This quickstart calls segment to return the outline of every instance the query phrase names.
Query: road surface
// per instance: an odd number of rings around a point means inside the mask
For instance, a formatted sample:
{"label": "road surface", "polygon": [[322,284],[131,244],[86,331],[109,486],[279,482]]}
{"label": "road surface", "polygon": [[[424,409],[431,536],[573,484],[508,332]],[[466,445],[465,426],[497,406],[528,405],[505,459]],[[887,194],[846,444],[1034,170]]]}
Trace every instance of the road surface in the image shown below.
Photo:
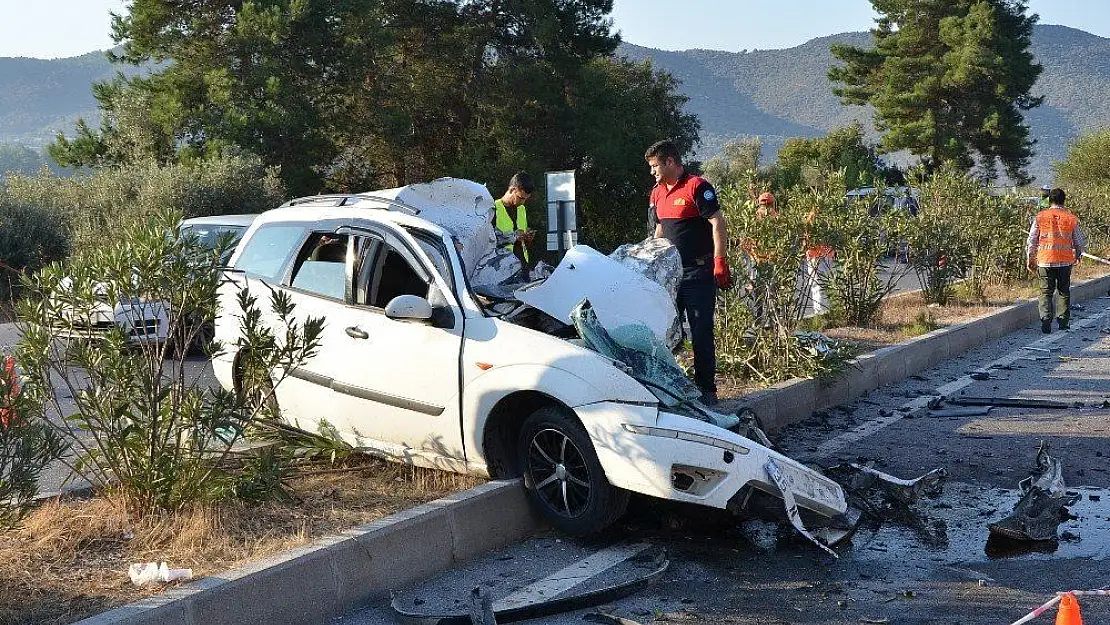
{"label": "road surface", "polygon": [[[403,597],[429,605],[462,606],[470,590],[481,583],[499,599],[600,551],[640,541],[666,548],[672,563],[661,581],[640,592],[602,607],[603,611],[640,622],[847,624],[861,623],[1007,625],[1061,590],[1095,588],[1110,585],[1110,444],[1110,370],[1110,301],[1103,297],[1077,312],[1074,330],[1045,337],[1032,326],[838,409],[823,413],[774,436],[792,457],[826,466],[845,461],[874,462],[877,468],[909,479],[941,466],[950,474],[942,497],[918,503],[917,529],[890,520],[861,527],[833,560],[784,527],[738,524],[723,514],[636,498],[628,516],[606,536],[588,542],[548,533],[497,552],[413,589],[398,589]],[[1082,497],[1058,531],[1063,540],[1024,550],[987,544],[987,525],[1006,516],[1018,498],[1017,481],[1029,475],[1041,440],[1063,463],[1066,484]],[[1084,407],[1065,410],[993,409],[987,416],[897,418],[900,405],[956,380],[966,395],[1043,398],[1082,403]],[[376,605],[333,621],[333,625],[393,625],[399,622],[386,605]],[[1110,622],[1110,597],[1080,598],[1086,623]],[[580,625],[590,609],[529,621],[546,625]],[[972,380],[964,376],[993,362],[1005,365],[992,370],[992,379]],[[1054,611],[1033,622],[1052,623]]]}

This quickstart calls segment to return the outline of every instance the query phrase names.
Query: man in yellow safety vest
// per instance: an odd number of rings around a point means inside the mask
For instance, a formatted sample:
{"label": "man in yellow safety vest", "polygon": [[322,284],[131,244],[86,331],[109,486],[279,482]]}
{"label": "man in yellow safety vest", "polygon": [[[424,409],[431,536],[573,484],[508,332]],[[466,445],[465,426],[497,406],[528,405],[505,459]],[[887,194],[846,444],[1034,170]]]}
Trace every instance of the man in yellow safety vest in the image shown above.
{"label": "man in yellow safety vest", "polygon": [[529,229],[525,203],[534,191],[533,178],[527,173],[522,171],[513,175],[503,196],[494,203],[493,225],[500,233],[498,239],[499,243],[504,242],[505,248],[512,251],[520,260],[527,274],[530,261],[528,246],[534,239],[535,232]]}
{"label": "man in yellow safety vest", "polygon": [[1032,220],[1026,244],[1027,265],[1030,270],[1036,270],[1041,280],[1041,291],[1038,305],[1043,333],[1050,333],[1052,328],[1054,294],[1056,299],[1055,316],[1061,330],[1068,329],[1070,318],[1070,281],[1072,266],[1078,263],[1085,249],[1086,241],[1076,216],[1064,209],[1065,192],[1057,187],[1049,192],[1050,207],[1039,212]]}

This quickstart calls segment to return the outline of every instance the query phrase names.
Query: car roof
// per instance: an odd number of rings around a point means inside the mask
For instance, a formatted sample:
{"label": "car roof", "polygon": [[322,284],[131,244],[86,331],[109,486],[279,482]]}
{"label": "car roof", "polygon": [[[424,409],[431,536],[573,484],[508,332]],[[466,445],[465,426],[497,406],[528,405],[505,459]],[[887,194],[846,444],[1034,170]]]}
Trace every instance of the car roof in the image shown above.
{"label": "car roof", "polygon": [[182,220],[179,226],[210,225],[244,227],[249,227],[258,216],[257,214],[236,214],[232,215],[220,215],[197,217]]}
{"label": "car roof", "polygon": [[374,197],[367,195],[354,195],[338,196],[332,195],[301,198],[261,214],[257,220],[259,225],[277,222],[290,222],[319,221],[356,218],[425,230],[441,237],[451,238],[449,231],[435,223],[410,213],[418,211],[400,202],[384,197]]}

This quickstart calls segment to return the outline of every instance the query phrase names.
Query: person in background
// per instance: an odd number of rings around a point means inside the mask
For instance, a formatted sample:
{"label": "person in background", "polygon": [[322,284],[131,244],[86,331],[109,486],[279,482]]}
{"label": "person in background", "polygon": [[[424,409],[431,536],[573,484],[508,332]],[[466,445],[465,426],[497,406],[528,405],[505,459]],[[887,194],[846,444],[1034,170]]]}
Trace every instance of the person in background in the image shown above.
{"label": "person in background", "polygon": [[[809,282],[810,294],[810,301],[814,315],[821,315],[829,312],[829,302],[828,297],[824,290],[821,280],[831,267],[834,256],[834,251],[829,245],[822,243],[813,243],[809,241],[807,236],[807,246],[805,252],[807,278]],[[807,224],[812,224],[817,216],[817,209],[813,209],[806,217]]]}
{"label": "person in background", "polygon": [[521,261],[525,278],[527,278],[530,266],[530,254],[527,246],[534,240],[534,231],[529,230],[526,203],[534,191],[534,184],[532,178],[528,173],[521,171],[513,175],[503,196],[494,202],[493,224],[499,233],[498,242],[502,243]]}
{"label": "person in background", "polygon": [[707,180],[685,171],[678,148],[673,142],[664,140],[651,145],[644,155],[656,185],[650,193],[650,211],[655,222],[654,237],[667,239],[678,249],[684,267],[676,304],[680,318],[685,315],[690,327],[694,358],[694,379],[702,393],[702,400],[709,405],[717,404],[715,377],[716,365],[714,330],[714,313],[717,289],[730,289],[733,283],[727,260],[727,225],[714,188]]}
{"label": "person in background", "polygon": [[1049,185],[1043,185],[1041,188],[1041,197],[1038,203],[1038,208],[1042,210],[1049,208],[1050,204],[1049,196],[1052,189]]}
{"label": "person in background", "polygon": [[1070,282],[1072,266],[1078,263],[1086,248],[1086,241],[1076,216],[1064,209],[1065,192],[1060,188],[1050,190],[1048,208],[1040,211],[1032,219],[1026,244],[1027,264],[1029,270],[1037,272],[1041,282],[1041,290],[1038,305],[1042,331],[1049,334],[1052,330],[1053,312],[1061,330],[1067,330],[1070,322]]}

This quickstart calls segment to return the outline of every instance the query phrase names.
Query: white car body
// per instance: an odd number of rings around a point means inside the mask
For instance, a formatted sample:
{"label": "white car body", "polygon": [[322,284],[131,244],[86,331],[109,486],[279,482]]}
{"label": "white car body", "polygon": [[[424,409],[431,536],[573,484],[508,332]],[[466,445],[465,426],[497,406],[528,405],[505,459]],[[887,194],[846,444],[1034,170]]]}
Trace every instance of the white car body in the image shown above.
{"label": "white car body", "polygon": [[[54,329],[56,335],[63,338],[84,338],[105,333],[115,327],[119,328],[132,344],[137,345],[152,343],[165,343],[170,324],[169,316],[171,312],[167,303],[136,298],[113,304],[107,293],[102,293],[100,302],[82,319],[74,319],[74,313],[65,314],[65,323],[58,323]],[[241,236],[255,219],[255,214],[240,214],[200,217],[183,220],[179,225],[180,232],[189,232],[200,239],[201,243],[214,247],[219,237],[232,233]]]}
{"label": "white car body", "polygon": [[[581,423],[610,486],[660,498],[726,509],[753,488],[773,495],[779,492],[765,472],[765,463],[772,459],[787,476],[799,505],[827,517],[839,516],[847,509],[843,491],[835,482],[743,436],[704,421],[662,410],[659,399],[618,363],[584,347],[580,341],[562,339],[491,315],[471,291],[459,241],[452,233],[390,201],[394,195],[306,198],[258,216],[232,258],[214,334],[226,349],[212,361],[216,377],[226,389],[238,389],[235,346],[239,331],[235,295],[244,286],[266,307],[270,287],[288,292],[296,306],[296,317],[321,316],[327,320],[318,354],[293,372],[274,390],[283,418],[302,429],[314,430],[323,418],[351,444],[403,462],[484,476],[511,477],[522,474],[521,424],[541,409],[558,410]],[[411,303],[407,294],[379,306],[356,303],[361,294],[358,277],[365,266],[380,284],[366,289],[368,299],[380,293],[382,278],[395,253],[417,265],[411,269],[427,280],[427,297],[440,316],[429,320],[391,318],[386,309]],[[299,274],[318,261],[319,249],[334,244],[332,237],[346,237],[342,289],[318,279],[297,285]],[[360,264],[360,249],[386,250],[378,240],[389,243],[385,258]],[[562,497],[570,514],[565,475]],[[592,531],[600,528],[571,527],[568,531]],[[285,235],[293,243],[272,243]]]}

